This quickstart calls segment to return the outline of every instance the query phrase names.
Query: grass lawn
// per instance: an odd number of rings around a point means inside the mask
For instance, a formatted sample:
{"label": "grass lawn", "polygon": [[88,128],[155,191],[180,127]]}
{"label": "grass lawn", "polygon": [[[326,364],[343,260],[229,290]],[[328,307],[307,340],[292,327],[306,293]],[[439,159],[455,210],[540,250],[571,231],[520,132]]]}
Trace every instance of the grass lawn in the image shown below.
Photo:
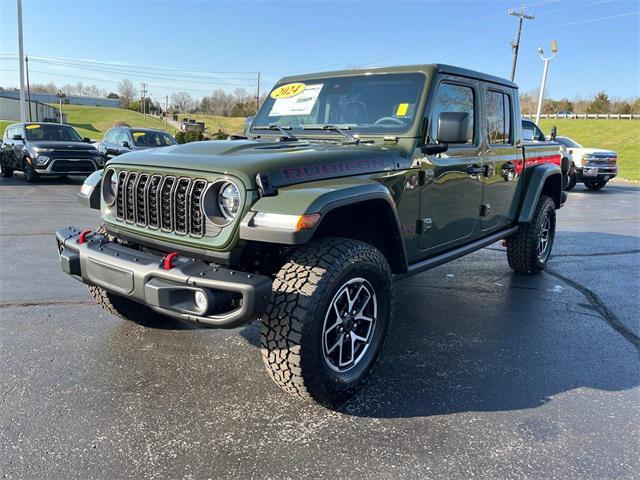
{"label": "grass lawn", "polygon": [[558,135],[568,136],[585,147],[610,149],[618,152],[619,172],[619,177],[629,180],[640,180],[640,121],[636,120],[558,119],[543,119],[540,126],[547,134],[553,125],[557,126]]}
{"label": "grass lawn", "polygon": [[227,117],[202,114],[179,114],[178,118],[180,122],[184,118],[194,119],[205,122],[205,134],[211,136],[221,130],[229,134],[241,134],[244,129],[244,117]]}

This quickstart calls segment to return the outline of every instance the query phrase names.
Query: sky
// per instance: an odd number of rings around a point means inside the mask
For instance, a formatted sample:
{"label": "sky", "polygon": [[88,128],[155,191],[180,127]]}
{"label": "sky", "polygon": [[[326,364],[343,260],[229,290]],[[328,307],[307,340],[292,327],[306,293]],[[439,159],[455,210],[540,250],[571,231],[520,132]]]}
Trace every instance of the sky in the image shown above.
{"label": "sky", "polygon": [[[510,43],[516,37],[517,19],[506,14],[510,8],[520,8],[521,1],[343,0],[339,2],[306,0],[276,2],[168,0],[143,1],[95,0],[23,0],[24,48],[29,57],[31,83],[75,84],[79,81],[113,91],[122,77],[149,84],[148,90],[156,101],[175,91],[186,91],[199,98],[220,87],[230,91],[239,86],[253,92],[256,88],[256,72],[261,72],[261,89],[268,89],[283,75],[348,68],[442,62],[509,78],[513,59]],[[523,93],[539,88],[543,65],[535,47],[542,46],[548,54],[553,38],[558,41],[558,53],[550,63],[547,91],[551,98],[589,97],[603,90],[616,99],[640,96],[640,0],[533,0],[525,3],[525,11],[537,18],[525,20],[516,79]],[[0,0],[0,87],[19,86],[16,0]]]}

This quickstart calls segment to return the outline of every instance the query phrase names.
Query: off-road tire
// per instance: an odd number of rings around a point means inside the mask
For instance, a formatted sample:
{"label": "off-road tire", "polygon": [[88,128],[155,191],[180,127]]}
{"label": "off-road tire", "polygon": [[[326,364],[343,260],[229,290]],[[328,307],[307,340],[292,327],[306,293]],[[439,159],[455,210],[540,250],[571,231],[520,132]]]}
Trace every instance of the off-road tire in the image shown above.
{"label": "off-road tire", "polygon": [[[96,303],[102,307],[107,312],[126,320],[139,324],[152,324],[167,319],[167,317],[157,312],[146,306],[119,295],[109,292],[101,287],[88,285],[88,291]],[[96,233],[107,235],[106,230],[102,224],[96,231]]]}
{"label": "off-road tire", "polygon": [[[538,201],[534,215],[530,223],[521,226],[515,234],[507,238],[507,255],[509,266],[515,271],[528,274],[536,274],[544,270],[549,259],[555,235],[555,224],[556,218],[554,201],[549,197],[542,194]],[[539,235],[542,229],[547,215],[550,220],[550,236],[548,248],[543,258],[538,255],[538,249]]]}
{"label": "off-road tire", "polygon": [[584,181],[584,183],[585,187],[591,191],[597,191],[602,189],[607,183],[607,181]]}
{"label": "off-road tire", "polygon": [[[284,390],[303,399],[316,402],[332,408],[338,406],[357,392],[365,382],[379,359],[383,343],[393,315],[393,291],[391,270],[383,254],[375,248],[364,242],[339,238],[325,238],[316,240],[296,251],[277,273],[273,285],[272,300],[261,322],[261,348],[263,361],[271,377]],[[341,373],[331,370],[324,355],[322,339],[326,313],[342,285],[356,278],[366,279],[373,288],[378,308],[377,323],[366,353],[352,371]]]}
{"label": "off-road tire", "polygon": [[570,191],[574,189],[577,183],[577,174],[574,167],[572,166],[569,171],[567,177],[567,182],[565,186],[565,191]]}
{"label": "off-road tire", "polygon": [[28,183],[34,183],[38,181],[39,177],[38,173],[36,172],[31,163],[27,158],[23,162],[23,171],[25,178]]}

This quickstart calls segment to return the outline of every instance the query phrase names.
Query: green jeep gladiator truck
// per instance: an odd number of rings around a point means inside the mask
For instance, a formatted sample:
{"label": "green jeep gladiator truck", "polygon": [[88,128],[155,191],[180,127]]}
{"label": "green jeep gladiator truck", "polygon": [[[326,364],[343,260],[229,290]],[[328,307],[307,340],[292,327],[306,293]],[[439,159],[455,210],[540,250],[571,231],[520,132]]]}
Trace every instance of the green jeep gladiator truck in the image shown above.
{"label": "green jeep gladiator truck", "polygon": [[507,80],[451,66],[435,64],[311,74],[284,78],[274,87],[244,135],[224,141],[207,141],[131,153],[113,158],[83,184],[79,197],[90,207],[100,209],[103,225],[95,231],[66,227],[56,233],[63,271],[87,284],[93,298],[105,309],[128,320],[149,322],[163,315],[209,327],[234,328],[260,318],[262,357],[270,375],[286,392],[327,405],[336,405],[353,395],[368,377],[378,359],[393,316],[393,281],[427,270],[504,239],[510,268],[530,275],[545,269],[554,241],[556,211],[566,199],[557,144],[523,144],[517,86]]}

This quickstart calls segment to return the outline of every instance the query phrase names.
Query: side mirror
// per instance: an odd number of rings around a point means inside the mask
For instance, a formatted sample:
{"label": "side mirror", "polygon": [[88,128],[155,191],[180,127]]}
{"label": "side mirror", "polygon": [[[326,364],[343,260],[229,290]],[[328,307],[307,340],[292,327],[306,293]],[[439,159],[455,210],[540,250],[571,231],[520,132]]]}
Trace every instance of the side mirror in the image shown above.
{"label": "side mirror", "polygon": [[126,148],[130,148],[130,145],[128,141],[123,141],[121,144],[121,146]]}
{"label": "side mirror", "polygon": [[557,134],[557,127],[555,126],[553,126],[551,130],[550,137],[551,141],[555,141]]}
{"label": "side mirror", "polygon": [[86,137],[84,137],[83,140],[83,142],[87,143],[91,143],[91,142],[90,138]]}
{"label": "side mirror", "polygon": [[18,134],[14,134],[16,135],[13,135],[12,140],[21,141],[23,141],[23,139],[22,135]]}
{"label": "side mirror", "polygon": [[437,154],[442,153],[448,150],[449,145],[445,143],[441,143],[439,144],[426,144],[421,147],[422,153],[429,155],[433,155]]}
{"label": "side mirror", "polygon": [[470,140],[468,132],[469,122],[469,114],[465,112],[443,112],[439,114],[438,121],[437,138],[438,144],[465,144]]}

